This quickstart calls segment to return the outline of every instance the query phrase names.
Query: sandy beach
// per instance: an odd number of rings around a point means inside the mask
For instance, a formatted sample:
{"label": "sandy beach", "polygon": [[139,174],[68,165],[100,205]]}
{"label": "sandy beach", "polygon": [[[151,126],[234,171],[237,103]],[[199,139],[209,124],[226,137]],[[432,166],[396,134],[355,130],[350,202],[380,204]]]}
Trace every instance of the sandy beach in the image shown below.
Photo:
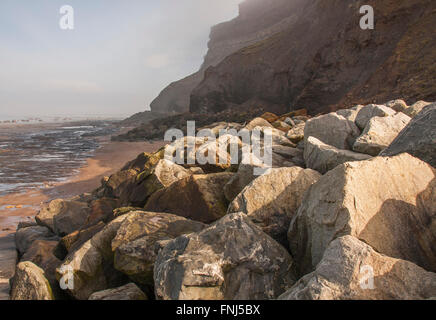
{"label": "sandy beach", "polygon": [[14,232],[19,221],[28,220],[32,219],[39,210],[40,204],[58,198],[68,198],[82,193],[91,191],[99,186],[102,177],[107,176],[117,171],[128,161],[133,159],[142,152],[154,152],[166,143],[162,142],[151,143],[143,142],[114,142],[110,141],[110,136],[106,136],[98,139],[101,147],[96,150],[94,156],[88,159],[86,165],[79,169],[78,174],[65,182],[52,185],[22,193],[9,194],[0,198],[0,237]]}

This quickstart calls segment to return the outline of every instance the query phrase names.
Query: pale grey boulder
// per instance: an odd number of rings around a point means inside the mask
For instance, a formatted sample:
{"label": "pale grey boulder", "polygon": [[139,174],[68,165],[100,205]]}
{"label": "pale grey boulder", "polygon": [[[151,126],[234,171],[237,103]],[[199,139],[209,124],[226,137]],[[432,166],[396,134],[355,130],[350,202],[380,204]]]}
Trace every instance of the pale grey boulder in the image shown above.
{"label": "pale grey boulder", "polygon": [[360,105],[358,105],[354,107],[349,109],[341,109],[335,112],[339,115],[342,116],[346,119],[354,122],[356,118],[358,113],[364,106]]}
{"label": "pale grey boulder", "polygon": [[424,101],[420,100],[422,101],[418,101],[414,104],[405,110],[404,113],[413,118],[414,117],[420,113],[423,109],[424,108],[433,103]]}
{"label": "pale grey boulder", "polygon": [[126,276],[113,268],[113,254],[111,244],[121,224],[130,214],[125,214],[115,219],[99,232],[83,244],[80,248],[68,255],[64,262],[56,271],[57,279],[60,280],[72,274],[73,288],[68,287],[67,292],[76,299],[81,300],[87,300],[92,293],[123,285],[127,280]]}
{"label": "pale grey boulder", "polygon": [[38,224],[48,227],[57,234],[61,236],[64,236],[82,227],[85,223],[91,211],[88,204],[89,203],[70,200],[57,199],[50,202],[50,203],[43,205],[40,211],[35,218]]}
{"label": "pale grey boulder", "polygon": [[154,193],[159,190],[167,187],[179,180],[190,176],[193,173],[183,167],[168,160],[162,159],[149,169],[147,169],[142,172],[136,177],[135,182],[128,186],[122,193],[122,199],[129,199],[123,203],[134,206],[144,206],[148,198]]}
{"label": "pale grey boulder", "polygon": [[129,283],[129,284],[116,288],[104,290],[99,292],[96,292],[91,295],[88,300],[102,300],[117,301],[128,300],[133,301],[144,300],[148,300],[146,294],[137,286],[133,283]]}
{"label": "pale grey boulder", "polygon": [[330,146],[317,139],[314,137],[309,137],[307,141],[306,146],[304,152],[304,158],[306,167],[316,170],[322,174],[324,174],[329,171],[333,169],[339,165],[351,161],[357,161],[366,160],[372,157],[366,154],[358,153],[348,150],[342,150],[332,146]]}
{"label": "pale grey boulder", "polygon": [[278,298],[282,300],[406,300],[429,299],[436,293],[436,273],[429,272],[411,262],[386,256],[377,252],[367,244],[351,236],[344,236],[332,241],[327,248],[321,261],[317,266],[315,271],[304,276],[290,289]]}
{"label": "pale grey boulder", "polygon": [[428,163],[436,168],[436,103],[435,103],[426,107],[415,117],[408,124],[391,144],[380,154],[383,156],[393,156],[401,153],[406,152]]}
{"label": "pale grey boulder", "polygon": [[46,279],[44,271],[33,263],[28,261],[24,261],[19,263],[16,268],[15,274],[12,282],[11,295],[11,300],[53,300],[55,299],[53,295],[51,287],[48,280]]}
{"label": "pale grey boulder", "polygon": [[250,131],[256,128],[257,127],[266,127],[273,128],[273,126],[266,120],[260,117],[258,117],[249,122],[245,127],[245,129]]}
{"label": "pale grey boulder", "polygon": [[367,105],[360,109],[356,117],[355,122],[358,128],[362,130],[364,130],[370,120],[374,117],[386,117],[392,115],[394,115],[396,112],[392,109],[384,105],[369,104],[371,105]]}
{"label": "pale grey boulder", "polygon": [[301,122],[292,127],[287,133],[286,136],[290,141],[294,143],[298,143],[304,139],[304,132],[306,123],[305,122]]}
{"label": "pale grey boulder", "polygon": [[386,103],[384,105],[392,109],[397,112],[401,112],[405,113],[405,111],[408,107],[408,106],[404,100],[398,99],[397,100],[393,100]]}
{"label": "pale grey boulder", "polygon": [[205,224],[170,214],[164,213],[138,211],[128,215],[119,228],[116,235],[112,241],[112,250],[114,253],[114,266],[118,271],[122,272],[135,282],[147,285],[153,285],[153,271],[154,265],[159,249],[161,249],[160,242],[170,240],[182,235],[200,231],[206,227]]}
{"label": "pale grey boulder", "polygon": [[[87,211],[88,205],[86,202],[72,201],[61,199],[57,199],[42,205],[40,210],[36,216],[35,219],[38,224],[42,226],[45,226],[56,232],[54,224],[55,217],[59,215],[62,216],[67,216],[69,213],[69,211],[73,212],[73,216],[76,212],[80,212],[82,210]],[[60,225],[61,223],[62,217],[58,219]],[[85,218],[86,220],[87,216],[85,212]]]}
{"label": "pale grey boulder", "polygon": [[373,117],[368,123],[361,136],[358,137],[353,146],[354,151],[371,155],[376,156],[380,154],[380,152],[387,148],[398,135],[407,125],[411,119],[410,117],[402,113],[398,113],[394,115],[383,117]]}
{"label": "pale grey boulder", "polygon": [[266,233],[283,245],[287,247],[287,240],[286,235],[291,220],[300,206],[304,194],[307,189],[321,177],[319,173],[310,169],[304,169],[300,167],[293,167],[289,168],[282,168],[272,169],[262,176],[258,177],[242,190],[240,194],[233,200],[228,209],[228,213],[243,212],[258,226]]}
{"label": "pale grey boulder", "polygon": [[179,237],[171,241],[160,251],[155,265],[154,274],[156,299],[167,300],[245,300],[272,299],[277,297],[291,287],[295,281],[295,275],[293,269],[293,261],[286,249],[264,233],[243,213],[234,213],[226,216],[201,232]]}
{"label": "pale grey boulder", "polygon": [[379,157],[363,161],[345,163],[328,172],[309,188],[296,215],[290,225],[288,236],[290,251],[299,268],[300,276],[311,272],[320,261],[329,243],[336,238],[345,235],[351,235],[365,242],[379,252],[395,258],[408,260],[430,271],[436,271],[436,235],[434,222],[436,209],[436,170],[424,162],[405,153],[394,157]]}
{"label": "pale grey boulder", "polygon": [[331,113],[307,120],[304,131],[304,142],[307,143],[307,139],[312,136],[322,141],[327,144],[334,146],[340,149],[350,150],[356,138],[360,135],[360,131],[356,126],[353,121],[348,120],[341,116],[335,113]]}

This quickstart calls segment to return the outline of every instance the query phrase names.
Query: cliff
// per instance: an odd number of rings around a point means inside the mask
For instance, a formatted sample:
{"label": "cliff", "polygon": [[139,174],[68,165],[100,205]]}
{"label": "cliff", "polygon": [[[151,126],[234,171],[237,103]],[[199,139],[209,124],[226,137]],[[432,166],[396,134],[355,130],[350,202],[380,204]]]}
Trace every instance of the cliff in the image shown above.
{"label": "cliff", "polygon": [[203,63],[199,71],[183,79],[172,83],[162,91],[156,99],[151,104],[151,109],[156,112],[179,113],[189,111],[190,97],[192,90],[200,84],[204,77],[205,71],[209,68],[217,65],[228,56],[243,48],[254,44],[270,37],[276,33],[284,30],[295,17],[292,12],[303,0],[292,1],[284,0],[247,0],[240,5],[239,12],[239,16],[232,20],[212,27],[208,46],[208,50]]}
{"label": "cliff", "polygon": [[[280,104],[284,111],[305,107],[312,114],[330,111],[357,103],[383,102],[402,96],[408,102],[419,99],[435,100],[436,73],[435,66],[436,52],[433,31],[436,20],[436,2],[429,0],[377,0],[353,1],[331,0],[284,1],[278,0],[262,1],[245,1],[241,8],[251,8],[241,12],[240,18],[214,29],[210,48],[214,48],[213,39],[225,38],[226,33],[238,38],[240,32],[244,34],[244,26],[239,24],[243,21],[245,26],[259,23],[259,28],[255,34],[262,34],[262,30],[273,30],[270,19],[264,24],[258,14],[262,6],[275,9],[271,18],[280,21],[280,28],[274,33],[231,54],[215,66],[209,66],[204,73],[204,79],[192,92],[190,102],[190,112],[216,112],[242,104],[251,99],[260,99],[267,103]],[[358,24],[362,16],[359,12],[360,6],[370,4],[375,9],[375,30],[362,30]],[[220,50],[214,49],[207,55],[211,57]]]}

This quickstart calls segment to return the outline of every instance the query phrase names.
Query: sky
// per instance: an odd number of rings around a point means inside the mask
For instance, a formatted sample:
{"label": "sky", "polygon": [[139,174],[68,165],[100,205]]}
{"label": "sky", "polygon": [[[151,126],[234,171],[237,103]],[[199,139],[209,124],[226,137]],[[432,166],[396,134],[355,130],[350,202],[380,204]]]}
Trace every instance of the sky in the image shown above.
{"label": "sky", "polygon": [[[146,110],[153,99],[169,84],[198,70],[207,51],[207,44],[211,26],[233,18],[238,14],[238,4],[240,0],[33,0],[0,0],[0,115],[24,116],[75,115],[127,115]],[[59,26],[62,15],[59,8],[69,4],[74,10],[74,30],[64,30]]]}

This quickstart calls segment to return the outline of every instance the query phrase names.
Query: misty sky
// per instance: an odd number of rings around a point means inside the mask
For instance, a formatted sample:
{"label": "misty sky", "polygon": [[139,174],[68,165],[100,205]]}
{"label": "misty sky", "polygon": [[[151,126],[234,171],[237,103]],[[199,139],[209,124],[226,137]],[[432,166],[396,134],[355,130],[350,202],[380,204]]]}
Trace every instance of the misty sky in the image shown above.
{"label": "misty sky", "polygon": [[[73,115],[92,114],[127,115],[144,110],[166,85],[190,74],[198,69],[206,52],[210,26],[237,16],[239,0],[21,0],[0,0],[0,115],[53,115],[66,114]],[[62,30],[59,26],[61,6],[67,4],[74,8],[75,18],[75,29],[71,31]]]}

